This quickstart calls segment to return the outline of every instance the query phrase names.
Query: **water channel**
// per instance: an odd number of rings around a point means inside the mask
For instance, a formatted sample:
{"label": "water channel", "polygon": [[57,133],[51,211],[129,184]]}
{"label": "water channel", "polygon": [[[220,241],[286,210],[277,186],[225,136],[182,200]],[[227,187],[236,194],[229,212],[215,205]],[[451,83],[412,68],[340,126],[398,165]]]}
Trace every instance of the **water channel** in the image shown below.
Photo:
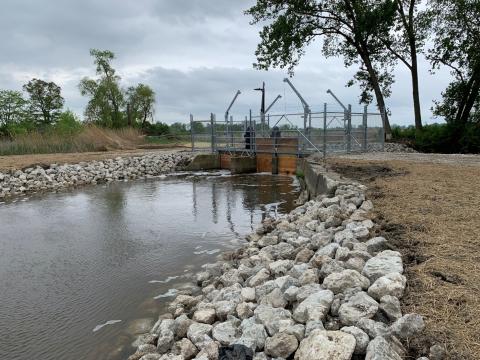
{"label": "water channel", "polygon": [[89,187],[62,193],[52,193],[0,203],[0,359],[124,359],[134,351],[131,344],[137,334],[149,329],[174,289],[189,283],[189,276],[200,269],[202,264],[214,261],[220,252],[241,246],[245,235],[252,231],[266,215],[272,216],[290,212],[298,195],[298,186],[293,178],[266,174],[233,176],[225,172],[211,173],[179,174],[151,180],[109,184]]}

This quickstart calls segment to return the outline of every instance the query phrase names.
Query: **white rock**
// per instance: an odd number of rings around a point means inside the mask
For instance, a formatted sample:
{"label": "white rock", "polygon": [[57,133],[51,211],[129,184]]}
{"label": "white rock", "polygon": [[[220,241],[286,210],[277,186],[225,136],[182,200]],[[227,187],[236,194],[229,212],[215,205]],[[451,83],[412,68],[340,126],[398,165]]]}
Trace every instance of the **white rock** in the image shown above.
{"label": "white rock", "polygon": [[356,342],[354,336],[340,331],[335,331],[313,330],[310,336],[301,341],[300,345],[295,354],[295,360],[350,360],[354,351]]}
{"label": "white rock", "polygon": [[403,273],[403,265],[400,253],[390,250],[386,250],[381,252],[367,261],[363,270],[362,274],[370,279],[370,281],[374,281],[381,277],[390,273]]}
{"label": "white rock", "polygon": [[354,336],[356,341],[356,345],[355,347],[354,354],[357,354],[362,355],[366,353],[367,347],[370,341],[369,335],[359,328],[354,326],[348,326],[350,327],[345,327],[341,328],[341,331],[345,332]]}
{"label": "white rock", "polygon": [[365,360],[402,360],[402,356],[399,355],[395,350],[395,349],[384,337],[378,336],[371,341],[368,346],[367,349]]}
{"label": "white rock", "polygon": [[[270,306],[266,305],[259,305],[254,312],[257,322],[263,324],[271,336],[278,332],[281,324],[280,322],[283,320],[291,320],[291,314],[288,310],[281,308],[274,308]],[[291,321],[291,322],[293,326],[293,321]]]}
{"label": "white rock", "polygon": [[216,313],[214,309],[204,309],[195,311],[193,316],[192,319],[197,322],[209,324],[212,324],[215,320]]}
{"label": "white rock", "polygon": [[330,290],[335,294],[344,292],[348,288],[359,287],[363,289],[368,289],[370,285],[370,281],[364,276],[354,270],[344,270],[338,273],[333,273],[329,275],[324,279],[323,283],[324,287]]}
{"label": "white rock", "polygon": [[375,315],[378,310],[378,303],[365,292],[359,292],[354,295],[346,302],[341,305],[339,309],[339,318],[342,324],[348,326],[352,326],[356,325],[358,321],[362,318],[371,318]]}
{"label": "white rock", "polygon": [[402,313],[401,309],[400,302],[396,297],[388,295],[384,295],[380,300],[379,308],[385,313],[390,320],[397,320],[402,317]]}
{"label": "white rock", "polygon": [[297,338],[293,335],[285,333],[280,332],[266,339],[265,346],[265,354],[271,356],[275,358],[282,358],[286,359],[297,350],[298,344]]}
{"label": "white rock", "polygon": [[228,322],[219,323],[213,326],[212,333],[212,337],[223,345],[229,345],[235,341],[239,336],[237,328],[232,321],[226,321]]}
{"label": "white rock", "polygon": [[295,308],[293,313],[293,317],[297,322],[304,323],[311,320],[323,320],[328,312],[333,301],[334,295],[332,291],[328,290],[321,290],[310,295]]}
{"label": "white rock", "polygon": [[406,339],[410,338],[424,330],[425,324],[423,318],[417,314],[406,314],[401,318],[396,321],[391,325],[391,329],[394,335],[395,335],[401,339]]}
{"label": "white rock", "polygon": [[394,272],[385,275],[379,278],[369,287],[368,292],[370,296],[379,301],[383,296],[388,295],[400,298],[402,297],[406,286],[406,277],[396,272]]}

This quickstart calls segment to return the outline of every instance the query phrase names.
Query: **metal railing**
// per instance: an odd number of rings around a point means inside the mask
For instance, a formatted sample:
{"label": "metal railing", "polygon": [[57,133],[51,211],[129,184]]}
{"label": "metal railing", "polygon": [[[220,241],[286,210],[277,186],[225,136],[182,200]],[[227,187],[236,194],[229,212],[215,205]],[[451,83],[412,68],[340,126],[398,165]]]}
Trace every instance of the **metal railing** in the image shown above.
{"label": "metal railing", "polygon": [[298,156],[303,156],[314,153],[320,153],[324,155],[339,153],[366,152],[370,147],[383,148],[384,142],[384,133],[382,117],[380,113],[370,113],[366,106],[362,111],[354,112],[350,106],[344,111],[329,111],[325,103],[323,111],[304,113],[267,114],[263,117],[250,115],[239,121],[230,116],[228,121],[217,122],[214,114],[210,114],[210,119],[195,119],[191,114],[190,121],[192,151],[230,152],[251,154],[258,153],[273,153],[294,154]]}

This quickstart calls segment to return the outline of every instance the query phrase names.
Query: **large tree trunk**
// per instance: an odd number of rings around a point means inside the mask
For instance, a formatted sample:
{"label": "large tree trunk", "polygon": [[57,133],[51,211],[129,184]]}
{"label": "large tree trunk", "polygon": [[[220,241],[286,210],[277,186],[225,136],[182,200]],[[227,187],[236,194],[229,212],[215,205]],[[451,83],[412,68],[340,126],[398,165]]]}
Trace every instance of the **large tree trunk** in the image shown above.
{"label": "large tree trunk", "polygon": [[361,51],[360,55],[366,67],[370,77],[371,84],[373,88],[377,101],[377,105],[382,117],[382,123],[384,130],[384,135],[385,139],[391,139],[391,128],[385,104],[385,100],[379,84],[378,76],[371,62],[369,56],[362,52]]}
{"label": "large tree trunk", "polygon": [[461,105],[459,107],[456,118],[458,124],[466,124],[469,119],[470,113],[474,105],[476,100],[480,94],[480,64],[475,69],[469,81],[468,86],[467,93],[464,94]]}
{"label": "large tree trunk", "polygon": [[421,108],[419,96],[419,88],[418,69],[417,56],[416,51],[415,40],[413,40],[413,44],[411,43],[411,69],[412,84],[413,102],[414,108],[415,124],[416,130],[421,130],[423,126],[422,125],[422,121]]}

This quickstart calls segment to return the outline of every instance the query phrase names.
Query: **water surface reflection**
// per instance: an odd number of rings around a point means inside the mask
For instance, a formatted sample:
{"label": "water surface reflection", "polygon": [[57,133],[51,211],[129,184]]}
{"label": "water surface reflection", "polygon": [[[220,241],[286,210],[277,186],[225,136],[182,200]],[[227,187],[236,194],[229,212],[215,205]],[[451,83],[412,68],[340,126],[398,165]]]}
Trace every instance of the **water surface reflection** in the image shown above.
{"label": "water surface reflection", "polygon": [[0,281],[1,295],[0,320],[0,359],[89,359],[122,358],[133,350],[129,346],[135,332],[149,326],[168,298],[153,298],[188,281],[187,275],[198,269],[201,264],[214,260],[216,252],[237,247],[243,242],[243,238],[269,213],[285,213],[293,208],[293,202],[297,195],[291,178],[267,175],[229,176],[225,173],[214,174],[182,175],[160,179],[85,188],[72,192],[34,197],[24,202],[19,201],[0,205]]}

